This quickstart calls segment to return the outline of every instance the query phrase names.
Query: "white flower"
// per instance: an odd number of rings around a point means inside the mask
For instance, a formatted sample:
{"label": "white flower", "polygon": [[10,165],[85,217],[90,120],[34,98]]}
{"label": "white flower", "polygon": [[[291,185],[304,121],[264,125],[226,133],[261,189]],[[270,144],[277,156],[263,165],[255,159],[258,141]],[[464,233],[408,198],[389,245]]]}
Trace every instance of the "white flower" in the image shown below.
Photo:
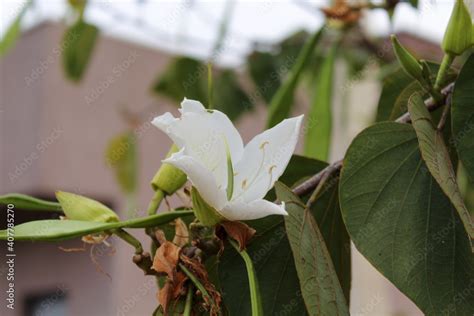
{"label": "white flower", "polygon": [[162,162],[171,164],[185,172],[200,196],[224,218],[231,221],[257,219],[273,214],[287,215],[284,204],[278,205],[263,199],[266,194],[283,173],[295,149],[303,116],[286,119],[274,127],[254,137],[244,148],[241,136],[225,114],[216,110],[206,110],[200,102],[186,99],[181,104],[181,118],[176,118],[168,112],[155,118],[152,123],[167,134],[181,150]]}

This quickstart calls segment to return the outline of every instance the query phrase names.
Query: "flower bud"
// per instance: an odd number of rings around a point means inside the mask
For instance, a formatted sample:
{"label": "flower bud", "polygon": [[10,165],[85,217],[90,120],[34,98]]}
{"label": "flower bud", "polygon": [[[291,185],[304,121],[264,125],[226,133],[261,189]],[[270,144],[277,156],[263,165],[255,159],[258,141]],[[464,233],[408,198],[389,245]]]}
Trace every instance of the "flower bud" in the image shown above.
{"label": "flower bud", "polygon": [[470,14],[463,0],[456,0],[445,34],[441,45],[444,52],[450,54],[455,55],[459,55],[463,53],[466,49],[470,47],[472,39],[472,23]]}
{"label": "flower bud", "polygon": [[415,79],[419,81],[424,81],[423,74],[423,70],[422,66],[413,55],[412,55],[402,46],[394,34],[391,38],[395,54],[398,60],[405,72]]}
{"label": "flower bud", "polygon": [[224,220],[226,219],[218,213],[215,208],[209,205],[201,196],[195,187],[192,187],[191,193],[192,197],[193,207],[196,218],[205,226],[214,226]]}
{"label": "flower bud", "polygon": [[[155,191],[160,190],[164,191],[167,195],[171,195],[183,186],[187,180],[187,175],[179,169],[167,163],[163,163],[151,181],[151,185]],[[166,157],[167,158],[171,156],[174,153],[178,151],[178,147],[173,144],[171,148]]]}
{"label": "flower bud", "polygon": [[67,218],[71,220],[102,222],[115,222],[119,221],[117,214],[105,205],[99,202],[83,196],[71,193],[60,191],[56,191],[56,197],[60,204]]}

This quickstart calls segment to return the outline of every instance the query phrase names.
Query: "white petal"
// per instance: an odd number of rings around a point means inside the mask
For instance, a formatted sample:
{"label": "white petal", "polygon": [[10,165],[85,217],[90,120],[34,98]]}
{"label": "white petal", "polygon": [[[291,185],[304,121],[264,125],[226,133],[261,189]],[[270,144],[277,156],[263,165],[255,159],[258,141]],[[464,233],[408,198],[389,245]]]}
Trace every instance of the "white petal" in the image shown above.
{"label": "white petal", "polygon": [[227,163],[226,146],[229,146],[230,153],[233,161],[238,161],[243,153],[243,145],[241,137],[227,116],[221,112],[215,110],[209,111],[204,108],[200,102],[186,99],[182,103],[181,118],[175,120],[172,115],[168,113],[156,118],[153,122],[156,126],[163,130],[176,144],[180,148],[185,148],[184,154],[192,157],[207,169],[211,171],[215,178],[218,188],[227,189]]}
{"label": "white petal", "polygon": [[178,119],[174,117],[171,113],[167,112],[163,114],[163,115],[155,117],[152,121],[153,126],[154,125],[168,135],[179,148],[181,148],[182,147],[184,142],[181,138],[176,135],[170,133],[171,126],[173,126],[178,120]]}
{"label": "white petal", "polygon": [[234,181],[234,194],[231,200],[238,199],[248,202],[255,200],[262,199],[282,174],[286,168],[297,144],[299,133],[303,115],[289,119],[286,119],[272,128],[263,132],[252,139],[245,147],[242,160],[237,163],[234,169],[235,174]]}
{"label": "white petal", "polygon": [[233,201],[226,205],[220,212],[225,218],[232,221],[243,220],[251,220],[265,217],[269,215],[288,215],[285,209],[285,204],[279,205],[262,199],[260,200],[256,200],[248,203],[240,201]]}
{"label": "white petal", "polygon": [[193,112],[194,113],[201,113],[206,111],[205,107],[203,106],[201,102],[198,101],[185,98],[184,99],[181,103],[181,107],[180,112],[184,114],[185,113]]}
{"label": "white petal", "polygon": [[184,148],[167,159],[163,160],[163,163],[169,163],[180,169],[185,173],[186,173],[189,179],[199,192],[204,200],[210,205],[218,209],[222,208],[227,201],[226,193],[224,189],[219,188],[211,171],[204,166],[198,161],[192,157],[185,154],[185,148]]}

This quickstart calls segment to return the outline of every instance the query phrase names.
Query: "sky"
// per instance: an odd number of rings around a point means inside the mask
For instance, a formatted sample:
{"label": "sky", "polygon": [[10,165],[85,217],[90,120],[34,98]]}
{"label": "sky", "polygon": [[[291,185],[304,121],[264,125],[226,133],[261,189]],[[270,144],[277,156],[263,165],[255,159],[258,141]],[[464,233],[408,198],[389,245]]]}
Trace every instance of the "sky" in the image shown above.
{"label": "sky", "polygon": [[[95,25],[106,35],[161,49],[173,53],[189,55],[204,59],[210,59],[221,21],[225,18],[229,21],[226,40],[215,62],[227,65],[237,65],[242,62],[255,45],[263,48],[279,41],[294,32],[302,29],[312,32],[318,29],[323,23],[323,17],[317,9],[328,4],[326,0],[307,1],[301,0],[263,0],[259,1],[251,0],[113,0],[90,0],[85,15],[86,21]],[[418,11],[404,3],[398,5],[391,24],[384,10],[372,10],[364,15],[362,25],[371,37],[382,37],[394,32],[406,31],[436,42],[440,42],[447,24],[454,0],[421,0]],[[22,25],[22,29],[28,29],[46,20],[69,22],[70,12],[66,0],[35,0],[32,9],[28,11]],[[0,32],[1,36],[27,1],[23,0],[0,0]]]}

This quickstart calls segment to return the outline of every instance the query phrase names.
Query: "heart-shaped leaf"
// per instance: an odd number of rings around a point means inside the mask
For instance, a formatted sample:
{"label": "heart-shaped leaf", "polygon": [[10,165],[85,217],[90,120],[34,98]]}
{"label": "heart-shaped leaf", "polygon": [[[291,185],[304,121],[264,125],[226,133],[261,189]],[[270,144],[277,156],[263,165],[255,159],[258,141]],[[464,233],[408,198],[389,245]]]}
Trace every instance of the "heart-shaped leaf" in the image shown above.
{"label": "heart-shaped leaf", "polygon": [[474,293],[471,289],[474,278],[474,260],[466,231],[454,207],[431,175],[422,159],[415,131],[411,125],[388,122],[374,125],[366,129],[356,137],[349,148],[345,158],[340,181],[340,200],[343,217],[352,240],[360,252],[386,277],[415,303],[426,315],[470,315],[474,309]]}

